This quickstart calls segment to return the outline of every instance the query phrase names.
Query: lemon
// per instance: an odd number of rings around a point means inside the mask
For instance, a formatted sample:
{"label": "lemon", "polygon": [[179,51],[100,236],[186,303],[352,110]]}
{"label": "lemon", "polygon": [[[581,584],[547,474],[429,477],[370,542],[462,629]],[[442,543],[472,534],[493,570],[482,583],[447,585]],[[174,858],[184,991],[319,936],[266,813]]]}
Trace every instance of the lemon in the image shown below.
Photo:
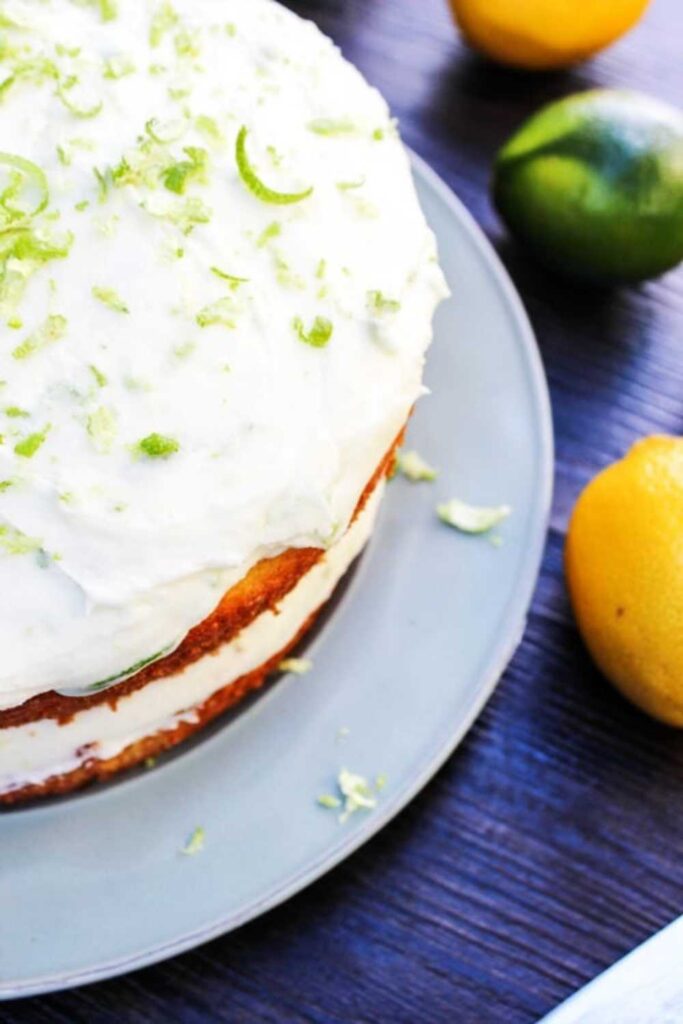
{"label": "lemon", "polygon": [[566,575],[572,604],[581,633],[596,663],[624,695],[645,711],[663,721],[683,728],[683,438],[652,436],[637,443],[623,459],[604,470],[583,491],[572,514],[565,553]]}
{"label": "lemon", "polygon": [[562,68],[588,57],[610,44],[634,25],[647,7],[649,0],[532,0],[450,0],[456,19],[467,41],[474,47],[495,60],[520,68],[536,70]]}
{"label": "lemon", "polygon": [[495,163],[493,179],[493,200],[506,225],[544,261],[561,270],[601,283],[638,281],[660,275],[683,260],[683,113],[641,93],[618,90],[590,90],[550,104],[529,119],[500,150]]}

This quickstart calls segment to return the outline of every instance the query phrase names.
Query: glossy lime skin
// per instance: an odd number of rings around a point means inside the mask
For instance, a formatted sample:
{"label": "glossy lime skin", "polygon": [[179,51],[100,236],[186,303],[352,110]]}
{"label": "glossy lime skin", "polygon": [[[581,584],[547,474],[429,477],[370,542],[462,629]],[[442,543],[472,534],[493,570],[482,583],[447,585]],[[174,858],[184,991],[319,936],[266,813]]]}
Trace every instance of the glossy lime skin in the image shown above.
{"label": "glossy lime skin", "polygon": [[547,264],[563,272],[604,284],[640,281],[660,275],[683,261],[683,113],[641,93],[617,90],[592,90],[552,103],[526,121],[499,152],[493,171],[493,201],[510,231]]}

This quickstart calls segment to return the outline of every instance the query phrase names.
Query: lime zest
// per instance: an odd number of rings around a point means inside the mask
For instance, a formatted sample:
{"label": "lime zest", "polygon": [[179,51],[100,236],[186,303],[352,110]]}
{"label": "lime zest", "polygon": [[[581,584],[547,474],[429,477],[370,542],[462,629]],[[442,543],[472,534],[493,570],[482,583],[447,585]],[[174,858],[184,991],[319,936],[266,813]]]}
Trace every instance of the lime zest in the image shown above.
{"label": "lime zest", "polygon": [[97,451],[101,454],[106,454],[111,451],[117,435],[117,420],[116,413],[109,407],[101,406],[87,417],[87,430]]}
{"label": "lime zest", "polygon": [[186,123],[178,119],[163,122],[156,118],[150,118],[145,124],[145,130],[154,143],[161,145],[165,145],[176,141],[182,137],[186,129]]}
{"label": "lime zest", "polygon": [[51,424],[48,424],[42,431],[33,433],[27,436],[15,444],[14,449],[15,453],[21,457],[26,458],[32,458],[44,443],[51,428]]}
{"label": "lime zest", "polygon": [[[49,201],[49,191],[47,178],[43,170],[35,163],[21,156],[5,152],[0,152],[0,166],[10,168],[10,180],[0,195],[0,205],[3,215],[3,230],[9,222],[13,225],[25,218],[35,217],[47,208]],[[28,187],[37,193],[33,206],[27,209],[17,205],[16,200]]]}
{"label": "lime zest", "polygon": [[367,180],[363,177],[355,181],[341,181],[336,184],[337,189],[343,192],[357,189],[363,187]]}
{"label": "lime zest", "polygon": [[291,657],[282,660],[278,666],[278,670],[282,672],[300,676],[307,674],[313,669],[313,663],[310,659]]}
{"label": "lime zest", "polygon": [[161,43],[165,35],[175,27],[179,21],[178,15],[170,3],[165,0],[159,6],[153,16],[150,24],[149,37],[149,43],[152,48],[158,47]]}
{"label": "lime zest", "polygon": [[418,482],[425,481],[432,482],[438,477],[438,471],[424,460],[417,451],[412,450],[410,451],[401,451],[397,454],[396,461],[396,470],[402,475],[412,482]]}
{"label": "lime zest", "polygon": [[59,42],[55,44],[55,50],[58,55],[74,58],[78,57],[81,52],[81,46],[71,46]]}
{"label": "lime zest", "polygon": [[370,784],[366,778],[358,774],[342,769],[339,774],[337,783],[344,798],[344,810],[339,819],[340,823],[344,824],[354,813],[360,810],[373,810],[377,805],[377,797],[373,792]]}
{"label": "lime zest", "polygon": [[104,202],[107,197],[112,184],[111,170],[107,168],[103,171],[96,167],[93,167],[93,173],[97,181],[99,201]]}
{"label": "lime zest", "polygon": [[120,296],[115,289],[109,287],[93,286],[91,290],[93,297],[113,311],[126,314],[130,313],[129,308]]}
{"label": "lime zest", "polygon": [[42,326],[38,328],[14,349],[11,354],[14,359],[22,360],[31,356],[48,345],[62,339],[66,333],[68,323],[65,317],[61,315],[50,315]]}
{"label": "lime zest", "polygon": [[3,230],[0,226],[0,313],[7,318],[8,325],[18,330],[22,325],[21,318],[16,315],[16,309],[23,295],[30,277],[40,269],[42,265],[54,259],[67,257],[74,237],[71,233],[61,236],[52,236],[47,230],[42,229],[31,221],[21,220]]}
{"label": "lime zest", "polygon": [[[338,819],[340,824],[344,824],[355,812],[362,810],[369,811],[376,808],[380,791],[387,785],[387,775],[381,774],[376,777],[374,786],[363,776],[343,768],[339,773],[336,781],[341,797],[331,794],[324,794],[317,798],[317,803],[321,806],[328,809],[344,808]],[[348,728],[339,729],[338,736],[346,736],[349,732]]]}
{"label": "lime zest", "polygon": [[385,297],[381,290],[372,290],[367,293],[369,309],[375,314],[379,315],[389,313],[397,313],[401,307],[401,303],[397,300]]}
{"label": "lime zest", "polygon": [[198,196],[187,196],[182,204],[167,208],[159,209],[156,204],[142,203],[141,206],[152,216],[165,220],[174,225],[185,235],[189,235],[197,225],[209,223],[212,215],[212,210]]}
{"label": "lime zest", "polygon": [[139,441],[134,449],[140,454],[152,459],[166,459],[180,450],[180,445],[177,439],[154,432]]}
{"label": "lime zest", "polygon": [[224,137],[215,119],[207,115],[201,114],[195,117],[195,125],[198,131],[216,143],[220,143],[224,141]]}
{"label": "lime zest", "polygon": [[106,386],[108,382],[107,378],[94,364],[90,364],[89,368],[98,386],[102,388]]}
{"label": "lime zest", "polygon": [[99,115],[103,107],[103,102],[100,100],[89,107],[84,107],[75,102],[69,93],[78,83],[78,76],[70,76],[59,83],[56,90],[56,94],[62,103],[71,114],[76,117],[82,119],[91,119]]}
{"label": "lime zest", "polygon": [[208,154],[206,150],[199,147],[189,146],[184,148],[184,152],[189,158],[169,165],[162,172],[161,176],[163,184],[168,190],[180,195],[184,194],[189,183],[193,180],[205,180],[206,170],[208,159]]}
{"label": "lime zest", "polygon": [[219,267],[213,266],[210,269],[212,273],[220,279],[228,282],[233,289],[244,283],[248,283],[250,279],[230,274],[222,270]]}
{"label": "lime zest", "polygon": [[248,128],[243,125],[238,133],[235,151],[236,162],[240,177],[251,193],[257,198],[266,203],[285,205],[295,204],[310,197],[314,190],[312,186],[303,191],[294,193],[286,193],[273,190],[264,183],[257,174],[249,158],[246,148],[246,142],[248,135]]}
{"label": "lime zest", "polygon": [[0,525],[0,547],[6,554],[15,555],[19,555],[33,553],[41,550],[43,543],[39,540],[31,537],[12,527],[4,525]]}
{"label": "lime zest", "polygon": [[199,33],[190,31],[186,28],[182,28],[176,34],[174,38],[174,46],[176,54],[179,58],[184,58],[197,59],[201,54],[201,47],[199,41]]}
{"label": "lime zest", "polygon": [[[92,684],[87,687],[87,692],[92,693],[101,691],[109,686],[123,681],[132,677],[148,666],[159,660],[171,651],[175,645],[171,644],[152,655],[146,657],[123,671]],[[124,506],[118,506],[116,510],[123,510]]]}
{"label": "lime zest", "polygon": [[193,856],[203,851],[206,837],[205,829],[201,826],[197,826],[189,837],[181,851],[182,855]]}
{"label": "lime zest", "polygon": [[437,505],[437,514],[440,520],[449,526],[461,532],[469,534],[485,534],[510,516],[512,509],[507,505],[491,506],[472,506],[454,497],[449,502]]}
{"label": "lime zest", "polygon": [[308,130],[318,135],[326,137],[334,137],[358,133],[358,126],[348,118],[318,118],[309,122],[307,125]]}
{"label": "lime zest", "polygon": [[282,232],[282,227],[280,223],[276,221],[274,221],[267,226],[256,241],[257,248],[264,248],[268,243],[270,241],[280,236]]}
{"label": "lime zest", "polygon": [[10,418],[28,418],[30,415],[30,413],[17,406],[7,406],[4,411],[6,416]]}
{"label": "lime zest", "polygon": [[328,809],[338,809],[341,805],[341,800],[339,797],[332,794],[323,794],[317,797],[317,802],[319,805]]}
{"label": "lime zest", "polygon": [[59,71],[54,61],[44,57],[32,57],[17,62],[13,65],[11,74],[0,83],[0,101],[4,98],[11,87],[20,80],[27,79],[37,84],[41,84],[46,81],[53,80],[59,80]]}
{"label": "lime zest", "polygon": [[321,316],[316,316],[310,330],[306,331],[303,321],[300,317],[295,317],[292,322],[292,327],[301,341],[308,345],[317,348],[322,348],[326,346],[332,336],[334,329],[332,322],[326,318]]}
{"label": "lime zest", "polygon": [[198,326],[204,328],[210,326],[220,325],[231,329],[235,329],[236,325],[234,320],[235,308],[232,298],[228,297],[224,297],[202,308],[196,315],[195,319]]}
{"label": "lime zest", "polygon": [[97,9],[103,22],[108,22],[116,19],[118,15],[118,0],[78,0],[82,4]]}
{"label": "lime zest", "polygon": [[118,15],[118,5],[117,0],[98,0],[101,17],[103,22],[111,21],[116,19]]}
{"label": "lime zest", "polygon": [[116,81],[136,72],[136,65],[125,55],[113,55],[105,60],[103,67],[103,78],[110,80]]}

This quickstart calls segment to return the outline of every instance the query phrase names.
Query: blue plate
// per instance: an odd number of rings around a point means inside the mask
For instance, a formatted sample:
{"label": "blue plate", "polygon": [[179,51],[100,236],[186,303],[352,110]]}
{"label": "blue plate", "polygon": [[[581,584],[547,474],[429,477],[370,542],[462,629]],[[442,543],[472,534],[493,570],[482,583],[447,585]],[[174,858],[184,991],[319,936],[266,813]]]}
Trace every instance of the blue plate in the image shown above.
{"label": "blue plate", "polygon": [[[241,711],[150,771],[131,774],[110,786],[0,815],[0,996],[7,998],[47,992],[106,978],[170,957],[241,925],[294,894],[341,861],[388,822],[420,790],[458,744],[487,700],[521,637],[541,557],[551,496],[552,436],[547,388],[533,336],[519,299],[492,249],[460,202],[422,162],[415,159],[415,176],[426,214],[437,234],[443,265],[455,296],[440,309],[426,378],[434,393],[420,402],[411,426],[409,443],[442,471],[436,484],[411,484],[399,478],[390,485],[375,538],[307,649],[316,666],[308,676],[283,678]],[[436,521],[435,503],[455,495],[478,504],[510,503],[515,512],[500,529],[503,545],[495,548],[486,537],[463,537]],[[370,777],[388,777],[375,811],[356,813],[342,826],[334,812],[316,806],[316,795],[334,790],[334,779],[342,766]],[[198,824],[206,830],[205,850],[192,858],[179,852]]]}

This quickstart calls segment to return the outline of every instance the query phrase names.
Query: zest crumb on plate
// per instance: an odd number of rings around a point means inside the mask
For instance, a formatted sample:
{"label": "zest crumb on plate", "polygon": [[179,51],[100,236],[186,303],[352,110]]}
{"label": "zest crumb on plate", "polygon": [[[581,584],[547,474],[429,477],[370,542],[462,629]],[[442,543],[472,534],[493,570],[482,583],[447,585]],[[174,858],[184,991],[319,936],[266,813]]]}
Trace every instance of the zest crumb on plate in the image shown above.
{"label": "zest crumb on plate", "polygon": [[411,450],[399,452],[396,459],[396,472],[405,477],[412,482],[432,482],[438,477],[438,470],[425,461],[417,451]]}
{"label": "zest crumb on plate", "polygon": [[279,663],[278,667],[280,671],[296,675],[304,675],[310,672],[313,667],[313,662],[309,659],[292,657],[284,659]]}
{"label": "zest crumb on plate", "polygon": [[512,509],[507,505],[503,505],[491,507],[469,505],[455,497],[446,503],[438,505],[436,510],[439,519],[447,525],[456,529],[461,532],[471,534],[479,534],[488,532],[510,516]]}
{"label": "zest crumb on plate", "polygon": [[180,852],[184,855],[193,856],[203,851],[205,842],[205,831],[203,827],[197,826],[192,833],[183,847]]}
{"label": "zest crumb on plate", "polygon": [[342,797],[334,794],[324,794],[318,797],[317,801],[319,805],[327,809],[336,809],[344,807],[338,819],[340,824],[346,823],[352,814],[360,810],[373,810],[377,805],[377,795],[386,785],[387,779],[384,774],[377,776],[374,786],[363,776],[352,772],[344,768],[339,773],[337,780],[337,785]]}

